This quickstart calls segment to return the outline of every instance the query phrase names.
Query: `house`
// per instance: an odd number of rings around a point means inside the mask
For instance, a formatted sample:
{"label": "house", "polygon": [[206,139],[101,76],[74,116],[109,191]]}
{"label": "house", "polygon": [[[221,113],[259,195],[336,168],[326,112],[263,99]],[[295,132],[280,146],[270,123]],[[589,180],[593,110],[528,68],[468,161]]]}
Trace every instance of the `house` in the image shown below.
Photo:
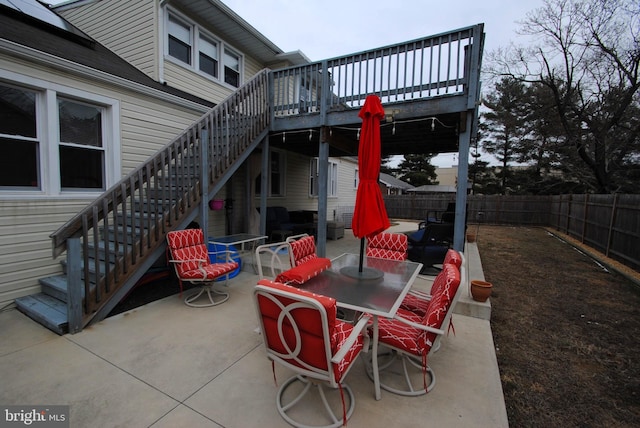
{"label": "house", "polygon": [[[479,70],[483,36],[482,24],[435,36],[312,64],[301,52],[284,53],[218,0],[134,0],[125,2],[81,0],[64,3],[51,11],[34,0],[0,2],[0,78],[4,113],[16,116],[0,134],[12,151],[0,188],[0,305],[18,299],[23,310],[56,332],[74,332],[105,316],[165,251],[165,234],[197,220],[210,236],[265,228],[265,215],[254,221],[256,209],[278,204],[293,210],[318,211],[318,252],[324,252],[327,220],[339,219],[341,207],[355,200],[357,164],[350,158],[357,153],[360,122],[358,113],[367,94],[377,93],[395,126],[381,128],[383,155],[442,151],[468,153],[471,130],[476,126]],[[410,51],[414,68],[450,69],[447,74],[410,72],[396,80],[401,86],[370,81],[369,68],[379,75],[404,69]],[[208,211],[208,200],[225,199],[225,211]],[[435,50],[450,52],[434,62],[427,60]],[[426,137],[424,124],[437,122],[447,126],[431,126]]]}
{"label": "house", "polygon": [[[40,291],[39,278],[62,273],[61,260],[52,258],[50,235],[83,208],[214,106],[213,102],[154,80],[35,1],[0,2],[0,136],[3,146],[0,174],[0,307],[5,306],[19,297]],[[21,8],[35,11],[36,17],[23,13]]]}
{"label": "house", "polygon": [[379,181],[381,189],[383,195],[396,195],[405,194],[409,190],[415,187],[414,186],[388,174],[381,172]]}

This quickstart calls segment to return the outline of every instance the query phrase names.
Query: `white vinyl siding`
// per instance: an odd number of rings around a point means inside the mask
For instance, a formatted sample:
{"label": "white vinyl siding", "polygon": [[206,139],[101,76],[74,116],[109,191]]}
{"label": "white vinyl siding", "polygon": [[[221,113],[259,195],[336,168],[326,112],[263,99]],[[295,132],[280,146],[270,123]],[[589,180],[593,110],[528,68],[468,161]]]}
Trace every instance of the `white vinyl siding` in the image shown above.
{"label": "white vinyl siding", "polygon": [[211,80],[204,77],[193,70],[180,66],[176,63],[165,60],[164,71],[165,80],[171,86],[189,93],[193,94],[217,104],[224,100],[233,92],[233,88],[228,87],[216,84],[212,84]]}
{"label": "white vinyl siding", "polygon": [[[338,165],[336,161],[328,160],[327,183],[327,197],[338,197]],[[319,158],[314,158],[310,160],[309,195],[317,198],[319,190],[319,183],[318,179],[319,175]]]}
{"label": "white vinyl siding", "polygon": [[[118,158],[112,161],[118,165],[115,180],[120,179],[165,145],[202,115],[206,110],[206,106],[196,110],[174,104],[155,97],[126,90],[103,81],[90,80],[64,73],[40,64],[0,55],[0,61],[3,65],[0,75],[0,81],[21,85],[42,81],[55,82],[50,84],[55,90],[74,88],[63,92],[76,96],[88,92],[97,96],[118,100],[119,112],[115,118],[114,137],[113,144],[119,145]],[[62,273],[61,260],[54,260],[51,255],[51,239],[48,237],[95,198],[83,192],[68,192],[62,196],[32,195],[23,195],[5,196],[0,197],[0,308],[18,297],[39,291],[38,278]]]}
{"label": "white vinyl siding", "polygon": [[80,7],[59,11],[60,14],[84,32],[155,80],[159,79],[157,58],[158,46],[156,33],[157,21],[156,5],[154,0],[138,0],[134,1],[99,1]]}

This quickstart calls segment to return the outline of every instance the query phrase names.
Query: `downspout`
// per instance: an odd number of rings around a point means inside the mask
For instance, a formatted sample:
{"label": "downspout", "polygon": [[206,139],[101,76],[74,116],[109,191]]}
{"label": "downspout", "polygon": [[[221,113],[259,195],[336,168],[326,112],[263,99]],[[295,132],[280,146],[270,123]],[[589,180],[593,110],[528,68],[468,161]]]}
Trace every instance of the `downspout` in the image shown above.
{"label": "downspout", "polygon": [[156,28],[158,29],[158,33],[156,39],[158,42],[158,51],[157,55],[158,63],[158,74],[157,79],[161,84],[165,84],[164,73],[164,68],[165,36],[165,8],[169,1],[167,0],[160,0],[159,7],[157,17],[158,20]]}

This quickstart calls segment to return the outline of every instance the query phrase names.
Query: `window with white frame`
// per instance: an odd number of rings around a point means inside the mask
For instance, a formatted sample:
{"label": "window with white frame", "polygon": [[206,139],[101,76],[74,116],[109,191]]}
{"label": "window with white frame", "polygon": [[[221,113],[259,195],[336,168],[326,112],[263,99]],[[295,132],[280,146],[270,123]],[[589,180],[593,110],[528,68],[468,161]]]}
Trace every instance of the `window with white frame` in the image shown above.
{"label": "window with white frame", "polygon": [[33,189],[37,190],[41,188],[41,176],[39,168],[41,143],[39,139],[37,123],[37,102],[38,94],[33,91],[0,83],[0,129],[0,143],[3,154],[0,158],[0,189]]}
{"label": "window with white frame", "polygon": [[168,53],[173,57],[187,64],[192,65],[191,57],[193,34],[192,27],[188,24],[173,15],[169,15],[168,22]]}
{"label": "window with white frame", "polygon": [[173,11],[167,11],[166,52],[168,57],[177,60],[182,64],[210,78],[220,81],[237,88],[242,84],[242,55],[187,18]]}
{"label": "window with white frame", "polygon": [[98,106],[59,97],[58,102],[59,132],[59,157],[61,189],[104,189],[104,170],[105,162],[103,141],[102,124],[103,108]]}
{"label": "window with white frame", "polygon": [[[286,184],[285,179],[286,173],[285,156],[282,152],[275,150],[270,150],[269,154],[268,189],[268,197],[277,196],[285,196],[285,192]],[[255,178],[255,196],[261,196],[261,173]]]}
{"label": "window with white frame", "polygon": [[207,37],[201,35],[199,41],[199,70],[217,79],[219,74],[218,73],[219,64],[218,57],[218,43]]}
{"label": "window with white frame", "polygon": [[48,83],[29,79],[24,80],[40,83],[41,87],[31,86],[27,87],[17,84],[0,81],[0,133],[3,155],[0,159],[0,192],[4,195],[37,194],[54,195],[72,191],[96,192],[105,190],[108,185],[108,177],[113,177],[116,168],[113,160],[120,155],[113,153],[115,148],[111,147],[111,157],[107,156],[107,142],[111,141],[113,115],[111,103],[117,102],[99,97],[103,103],[99,103],[88,94],[86,98],[80,98],[78,89],[69,89],[69,93],[47,87]]}
{"label": "window with white frame", "polygon": [[[338,188],[338,166],[337,162],[329,160],[328,164],[327,185],[327,196],[332,197],[337,196]],[[319,158],[315,158],[310,160],[310,185],[309,192],[310,196],[316,197],[318,196]]]}

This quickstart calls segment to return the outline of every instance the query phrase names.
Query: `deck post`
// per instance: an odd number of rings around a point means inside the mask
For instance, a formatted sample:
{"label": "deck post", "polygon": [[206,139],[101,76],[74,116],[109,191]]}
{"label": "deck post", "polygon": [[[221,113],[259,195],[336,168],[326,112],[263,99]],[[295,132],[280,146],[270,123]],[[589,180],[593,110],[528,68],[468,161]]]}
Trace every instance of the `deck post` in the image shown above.
{"label": "deck post", "polygon": [[325,258],[326,252],[327,226],[328,190],[327,186],[328,182],[329,150],[328,133],[326,128],[327,122],[327,113],[331,91],[328,69],[328,62],[324,59],[322,66],[320,107],[321,129],[319,142],[318,181],[318,207],[317,230],[317,255]]}
{"label": "deck post", "polygon": [[200,132],[200,174],[201,192],[202,198],[199,209],[200,225],[205,234],[205,240],[207,240],[208,232],[208,208],[209,180],[208,167],[209,161],[208,157],[209,139],[209,133],[207,129],[202,129]]}
{"label": "deck post", "polygon": [[67,286],[68,298],[67,303],[68,329],[69,333],[74,334],[80,332],[83,327],[82,322],[83,312],[82,308],[83,282],[81,276],[81,268],[82,262],[80,237],[67,238]]}

